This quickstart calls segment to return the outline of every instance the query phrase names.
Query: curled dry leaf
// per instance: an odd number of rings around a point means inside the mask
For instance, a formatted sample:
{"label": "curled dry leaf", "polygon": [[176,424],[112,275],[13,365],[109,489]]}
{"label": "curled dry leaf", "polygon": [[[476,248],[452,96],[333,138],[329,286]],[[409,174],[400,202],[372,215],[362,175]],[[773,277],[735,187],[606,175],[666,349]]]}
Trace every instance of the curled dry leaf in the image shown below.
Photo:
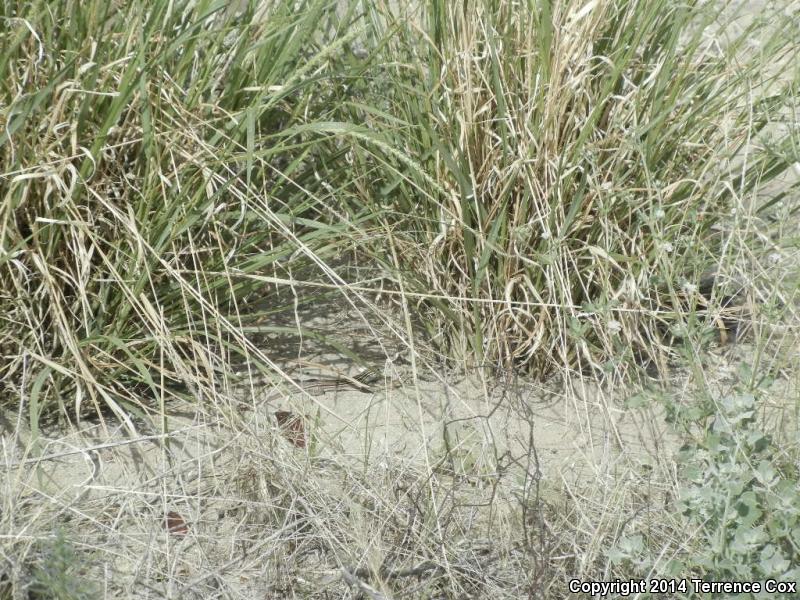
{"label": "curled dry leaf", "polygon": [[164,522],[164,527],[169,533],[180,536],[185,536],[188,532],[188,526],[181,515],[174,511],[167,512]]}
{"label": "curled dry leaf", "polygon": [[289,411],[275,411],[275,417],[284,437],[295,446],[299,448],[305,448],[306,442],[304,422],[302,417]]}

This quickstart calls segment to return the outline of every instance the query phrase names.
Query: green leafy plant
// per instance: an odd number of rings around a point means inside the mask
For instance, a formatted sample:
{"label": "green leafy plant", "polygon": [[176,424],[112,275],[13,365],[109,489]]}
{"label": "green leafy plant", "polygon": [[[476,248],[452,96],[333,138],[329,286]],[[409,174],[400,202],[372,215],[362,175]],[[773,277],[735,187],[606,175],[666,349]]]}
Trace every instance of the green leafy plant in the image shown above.
{"label": "green leafy plant", "polygon": [[29,586],[29,598],[36,599],[82,600],[97,598],[100,592],[96,585],[81,576],[78,572],[82,562],[62,530],[59,530],[53,539],[43,544],[38,561],[32,571],[32,579]]}
{"label": "green leafy plant", "polygon": [[[683,537],[667,541],[646,535],[644,529],[621,537],[609,554],[612,563],[626,569],[634,577],[657,578],[702,579],[708,581],[767,581],[793,582],[800,580],[800,500],[797,491],[800,481],[796,458],[779,449],[758,425],[756,417],[758,407],[756,397],[751,394],[741,393],[723,398],[697,422],[706,423],[698,437],[679,451],[679,485],[674,512],[662,518],[661,523],[671,523],[670,529],[685,532]],[[692,597],[690,586],[687,597]]]}
{"label": "green leafy plant", "polygon": [[689,530],[696,531],[696,538],[692,545],[696,550],[687,566],[700,571],[709,580],[733,580],[762,581],[769,578],[784,581],[800,581],[800,497],[797,492],[800,481],[796,462],[779,452],[769,437],[760,430],[756,422],[757,402],[753,395],[727,396],[719,402],[719,410],[708,427],[703,438],[685,447],[680,456],[685,481],[680,500]]}

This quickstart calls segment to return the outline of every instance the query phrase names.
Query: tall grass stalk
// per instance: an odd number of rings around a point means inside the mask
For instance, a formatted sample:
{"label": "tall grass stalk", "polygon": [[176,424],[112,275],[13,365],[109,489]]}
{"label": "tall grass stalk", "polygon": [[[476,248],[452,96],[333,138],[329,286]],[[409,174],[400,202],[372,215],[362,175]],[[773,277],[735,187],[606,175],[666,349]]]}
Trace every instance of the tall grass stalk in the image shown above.
{"label": "tall grass stalk", "polygon": [[[243,331],[263,317],[263,299],[276,290],[249,275],[271,275],[289,279],[314,257],[322,261],[337,249],[325,250],[326,239],[336,238],[347,225],[317,223],[319,201],[348,177],[334,162],[342,154],[324,128],[346,91],[335,76],[338,57],[358,31],[344,26],[335,3],[321,1],[226,4],[221,2],[93,2],[3,2],[0,48],[0,328],[2,403],[28,402],[35,430],[39,415],[59,406],[69,414],[110,409],[132,426],[131,415],[144,415],[176,395],[192,400],[216,398],[231,364],[250,358],[264,366],[271,361]],[[293,305],[272,302],[271,315]]]}
{"label": "tall grass stalk", "polygon": [[725,293],[714,288],[701,296],[711,273],[730,271],[744,249],[730,244],[731,214],[753,211],[752,192],[781,176],[798,158],[797,130],[786,119],[796,107],[797,24],[784,6],[775,6],[735,34],[729,33],[733,7],[727,3],[624,0],[529,2],[423,2],[416,8],[379,3],[368,9],[383,59],[374,76],[382,94],[373,107],[352,107],[395,153],[375,143],[359,143],[357,165],[372,184],[363,191],[362,202],[379,207],[383,226],[400,250],[401,263],[395,265],[383,242],[371,246],[373,256],[406,280],[416,312],[445,353],[471,362],[517,367],[542,376],[560,367],[624,376],[633,365],[663,367],[695,314],[705,315],[705,330],[713,329],[725,307]]}

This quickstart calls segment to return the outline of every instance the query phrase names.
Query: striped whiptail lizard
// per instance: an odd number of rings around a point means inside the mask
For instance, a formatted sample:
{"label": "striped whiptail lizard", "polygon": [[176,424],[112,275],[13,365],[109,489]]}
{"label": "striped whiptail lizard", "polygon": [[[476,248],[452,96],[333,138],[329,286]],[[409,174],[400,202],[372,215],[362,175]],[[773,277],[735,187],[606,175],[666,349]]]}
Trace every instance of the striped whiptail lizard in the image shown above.
{"label": "striped whiptail lizard", "polygon": [[[380,390],[383,383],[388,381],[390,387],[394,387],[400,384],[400,380],[395,378],[389,378],[384,375],[385,370],[384,366],[372,366],[365,369],[356,375],[352,376],[341,375],[335,378],[312,380],[297,383],[297,387],[312,396],[319,396],[330,392],[348,388],[365,393],[371,393]],[[262,382],[261,378],[257,379],[245,376],[241,381],[241,385],[251,385]],[[396,361],[400,353],[398,352],[385,362],[392,364]],[[266,380],[272,382],[272,379]]]}

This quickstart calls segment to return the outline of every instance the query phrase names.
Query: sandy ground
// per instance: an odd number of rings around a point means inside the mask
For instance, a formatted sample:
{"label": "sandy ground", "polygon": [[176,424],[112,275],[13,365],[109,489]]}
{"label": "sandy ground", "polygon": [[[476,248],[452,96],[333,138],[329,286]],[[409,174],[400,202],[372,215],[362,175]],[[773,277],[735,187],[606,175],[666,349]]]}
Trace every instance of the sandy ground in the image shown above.
{"label": "sandy ground", "polygon": [[[262,559],[251,564],[245,556],[267,554],[291,504],[306,496],[312,506],[339,506],[346,522],[360,523],[352,514],[381,500],[380,491],[418,485],[421,474],[451,483],[471,503],[491,499],[498,514],[512,515],[518,508],[516,494],[534,479],[541,486],[543,501],[555,504],[567,496],[614,504],[608,490],[623,484],[644,491],[653,505],[663,505],[669,498],[675,453],[681,442],[652,400],[637,408],[634,397],[626,404],[622,389],[609,394],[580,382],[542,385],[525,382],[508,385],[473,377],[456,382],[426,381],[372,393],[341,391],[315,397],[267,388],[236,391],[253,409],[189,414],[168,419],[169,439],[144,427],[135,437],[118,424],[109,429],[90,423],[65,435],[64,430],[47,432],[40,442],[41,458],[33,458],[23,420],[6,414],[18,435],[3,433],[0,461],[0,493],[6,509],[32,514],[38,530],[44,523],[75,523],[84,532],[89,530],[106,559],[103,568],[117,578],[136,580],[153,560],[180,590],[206,590],[211,574],[243,597],[256,597],[271,584]],[[323,590],[342,583],[335,556],[314,563],[304,576],[312,589]],[[715,367],[715,382],[722,391],[748,347],[720,349]],[[302,434],[281,428],[274,415],[278,410],[305,416]],[[165,516],[175,514],[187,530],[171,534],[165,531]],[[365,525],[362,561],[370,558],[369,528]],[[344,483],[360,472],[368,478],[359,488]],[[286,481],[309,487],[304,493],[287,493]],[[536,448],[532,465],[530,447]],[[787,383],[778,377],[776,387]]]}
{"label": "sandy ground", "polygon": [[[24,420],[7,414],[6,425],[15,424],[2,435],[0,490],[6,510],[41,505],[39,518],[49,522],[74,520],[115,540],[108,567],[119,576],[135,577],[136,556],[154,551],[148,546],[155,540],[174,545],[164,530],[164,515],[175,510],[190,527],[175,567],[187,586],[212,568],[224,571],[226,549],[234,547],[248,503],[264,507],[265,499],[279,493],[248,472],[267,461],[289,469],[311,470],[321,485],[338,486],[339,473],[364,473],[393,482],[422,473],[434,473],[441,479],[459,479],[480,490],[483,480],[496,480],[498,468],[509,469],[510,484],[526,475],[515,461],[528,459],[531,441],[538,452],[539,464],[528,467],[554,498],[570,489],[584,490],[588,482],[611,477],[623,471],[646,480],[676,448],[662,416],[643,409],[628,411],[613,407],[596,389],[577,388],[567,395],[563,388],[520,384],[506,387],[474,377],[450,384],[439,381],[371,393],[344,391],[317,396],[265,389],[238,392],[256,408],[213,419],[202,413],[169,418],[169,438],[143,427],[137,438],[117,424],[107,430],[98,424],[86,424],[66,435],[63,429],[47,432],[40,440],[39,459],[31,448]],[[279,427],[274,413],[283,410],[304,416],[305,448],[298,447],[296,437]],[[245,597],[260,578],[238,582]],[[500,496],[498,506],[511,501]]]}

